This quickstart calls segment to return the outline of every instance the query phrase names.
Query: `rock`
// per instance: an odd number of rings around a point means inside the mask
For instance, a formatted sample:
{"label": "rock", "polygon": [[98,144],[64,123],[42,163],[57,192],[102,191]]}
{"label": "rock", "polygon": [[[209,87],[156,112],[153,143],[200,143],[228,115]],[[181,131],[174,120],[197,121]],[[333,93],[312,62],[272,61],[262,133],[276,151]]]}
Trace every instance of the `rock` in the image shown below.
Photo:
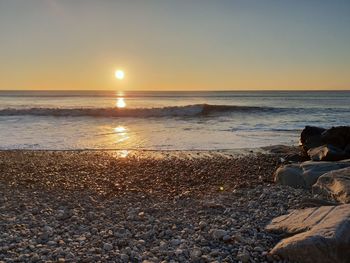
{"label": "rock", "polygon": [[308,156],[302,152],[301,148],[299,147],[294,146],[278,145],[272,145],[274,146],[270,146],[262,147],[262,149],[274,154],[278,154],[283,156],[281,162],[300,162],[309,160]]}
{"label": "rock", "polygon": [[57,213],[57,218],[60,220],[66,220],[70,218],[72,216],[71,211],[67,210],[58,210]]}
{"label": "rock", "polygon": [[319,127],[306,126],[301,133],[300,142],[304,151],[308,153],[309,157],[313,160],[317,160],[334,161],[350,158],[350,126],[343,126],[333,127],[327,130]]}
{"label": "rock", "polygon": [[53,228],[49,226],[45,225],[47,226],[44,226],[44,231],[51,235],[52,235],[53,231]]}
{"label": "rock", "polygon": [[123,253],[121,255],[120,253],[120,258],[122,262],[128,262],[129,258],[129,256],[127,254]]}
{"label": "rock", "polygon": [[317,179],[322,175],[330,171],[336,170],[348,167],[350,167],[350,159],[345,161],[337,162],[319,162],[309,161],[298,164],[292,164],[284,165],[278,168],[275,173],[274,177],[274,181],[279,184],[286,185],[296,188],[303,188],[307,189],[311,188],[314,183],[316,183]]}
{"label": "rock", "polygon": [[199,248],[195,248],[191,251],[190,256],[193,261],[194,261],[198,260],[201,256],[202,254],[201,250]]}
{"label": "rock", "polygon": [[177,246],[181,244],[183,242],[179,239],[172,239],[170,242],[171,245],[173,246]]}
{"label": "rock", "polygon": [[253,250],[258,252],[262,252],[260,253],[264,252],[264,249],[262,247],[258,246],[256,246],[256,248],[255,246]]}
{"label": "rock", "polygon": [[199,227],[202,229],[206,227],[207,225],[208,224],[204,221],[200,221],[199,223]]}
{"label": "rock", "polygon": [[228,232],[224,230],[220,229],[211,229],[209,232],[209,233],[214,239],[221,240],[224,236],[228,235]]}
{"label": "rock", "polygon": [[340,126],[336,127],[333,127],[327,130],[322,133],[322,141],[325,143],[330,144],[336,147],[341,149],[345,149],[350,143],[350,126]]}
{"label": "rock", "polygon": [[178,247],[175,251],[175,255],[178,256],[182,255],[183,254],[183,250],[179,248]]}
{"label": "rock", "polygon": [[271,250],[271,254],[293,262],[309,263],[314,262],[325,263],[332,262],[347,263],[350,257],[350,204],[335,206],[324,206],[316,208],[310,208],[299,210],[295,210],[289,214],[275,218],[266,228],[269,231],[286,234],[292,236],[282,240]]}
{"label": "rock", "polygon": [[232,237],[230,235],[227,235],[223,236],[222,240],[223,238],[223,242],[224,240],[226,242],[231,241]]}
{"label": "rock", "polygon": [[113,245],[109,243],[104,243],[103,248],[104,250],[109,251],[113,249]]}
{"label": "rock", "polygon": [[345,168],[326,173],[319,177],[316,183],[312,188],[314,193],[324,194],[333,198],[342,203],[350,203],[350,168]]}
{"label": "rock", "polygon": [[336,147],[332,145],[324,145],[319,147],[310,149],[307,153],[312,161],[336,161],[343,160],[349,158],[350,158],[350,153],[347,153],[346,151]]}
{"label": "rock", "polygon": [[250,258],[250,256],[248,252],[244,251],[245,252],[239,252],[237,255],[237,259],[242,262],[245,263],[249,262]]}
{"label": "rock", "polygon": [[58,243],[52,240],[50,241],[49,241],[46,243],[50,246],[56,246],[57,244]]}
{"label": "rock", "polygon": [[313,148],[318,147],[324,144],[322,140],[322,133],[326,131],[326,129],[312,126],[307,126],[302,130],[300,138],[300,142],[302,146],[306,153],[309,149]]}

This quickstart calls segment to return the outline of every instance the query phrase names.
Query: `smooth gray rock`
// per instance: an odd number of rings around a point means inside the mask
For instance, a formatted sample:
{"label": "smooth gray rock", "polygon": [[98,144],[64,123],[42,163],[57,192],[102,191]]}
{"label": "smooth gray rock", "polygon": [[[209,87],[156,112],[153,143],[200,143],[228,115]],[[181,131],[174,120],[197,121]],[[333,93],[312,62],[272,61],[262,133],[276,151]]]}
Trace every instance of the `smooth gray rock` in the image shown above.
{"label": "smooth gray rock", "polygon": [[350,167],[350,160],[346,160],[338,162],[322,162],[308,161],[301,163],[292,164],[284,165],[278,168],[275,173],[274,178],[275,182],[282,185],[287,185],[296,188],[303,188],[307,189],[311,188],[314,183],[316,183],[317,179],[322,175],[328,172],[348,167]]}
{"label": "smooth gray rock", "polygon": [[314,193],[319,193],[324,194],[333,198],[342,203],[350,203],[350,168],[345,168],[326,173],[319,177],[316,183],[312,188]]}
{"label": "smooth gray rock", "polygon": [[324,206],[316,208],[311,208],[299,210],[295,210],[289,214],[275,218],[266,228],[268,231],[287,234],[292,236],[282,240],[271,250],[270,254],[278,256],[293,262],[308,263],[318,262],[321,263],[334,263],[332,262],[344,263],[349,262],[350,256],[350,204],[335,206]]}

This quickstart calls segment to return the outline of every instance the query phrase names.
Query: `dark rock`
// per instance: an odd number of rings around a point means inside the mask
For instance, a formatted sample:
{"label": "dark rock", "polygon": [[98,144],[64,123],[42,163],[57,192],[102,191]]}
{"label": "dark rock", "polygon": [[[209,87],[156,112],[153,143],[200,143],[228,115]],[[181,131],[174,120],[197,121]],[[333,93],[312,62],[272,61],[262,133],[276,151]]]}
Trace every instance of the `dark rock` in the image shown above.
{"label": "dark rock", "polygon": [[318,127],[310,126],[306,126],[301,133],[300,140],[300,142],[302,146],[306,153],[309,149],[313,148],[318,147],[324,144],[322,138],[322,133],[326,131],[326,129]]}
{"label": "dark rock", "polygon": [[322,133],[322,141],[325,143],[330,144],[334,146],[343,150],[350,144],[350,126],[339,126],[337,127],[333,127],[327,130]]}
{"label": "dark rock", "polygon": [[262,147],[262,149],[267,151],[271,153],[280,155],[286,162],[300,162],[309,160],[309,157],[305,153],[301,147],[297,146],[276,145],[275,145],[271,146]]}
{"label": "dark rock", "polygon": [[319,160],[334,161],[346,159],[350,157],[350,126],[343,126],[333,127],[327,130],[322,128],[310,126],[306,126],[301,133],[300,140],[301,145],[304,150],[312,160]]}
{"label": "dark rock", "polygon": [[308,150],[308,154],[312,161],[337,161],[346,159],[350,158],[350,154],[343,150],[339,148],[332,145],[326,145]]}

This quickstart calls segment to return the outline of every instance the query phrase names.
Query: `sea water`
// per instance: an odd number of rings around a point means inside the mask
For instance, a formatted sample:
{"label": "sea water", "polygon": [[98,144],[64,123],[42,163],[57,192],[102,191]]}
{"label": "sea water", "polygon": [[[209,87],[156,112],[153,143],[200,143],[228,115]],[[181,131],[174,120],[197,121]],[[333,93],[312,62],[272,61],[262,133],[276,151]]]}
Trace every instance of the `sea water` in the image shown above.
{"label": "sea water", "polygon": [[117,149],[121,150],[136,149],[163,150],[207,150],[253,148],[278,144],[297,145],[301,129],[306,125],[321,126],[326,128],[339,125],[350,125],[350,91],[259,91],[186,92],[104,91],[0,91],[0,149],[40,149],[63,150],[86,149]]}

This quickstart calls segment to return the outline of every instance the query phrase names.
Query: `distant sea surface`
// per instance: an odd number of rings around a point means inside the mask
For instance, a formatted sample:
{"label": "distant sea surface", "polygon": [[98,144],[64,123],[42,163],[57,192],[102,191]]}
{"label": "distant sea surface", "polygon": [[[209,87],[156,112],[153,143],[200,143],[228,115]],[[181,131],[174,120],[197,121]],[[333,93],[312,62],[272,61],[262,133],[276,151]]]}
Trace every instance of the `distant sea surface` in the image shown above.
{"label": "distant sea surface", "polygon": [[294,145],[298,143],[299,133],[305,125],[328,127],[340,125],[350,125],[350,91],[302,91],[196,92],[148,92],[82,91],[0,91],[0,149],[40,149],[63,150],[86,149],[117,149],[121,150],[136,149],[165,150],[209,150],[251,148],[279,144]]}

